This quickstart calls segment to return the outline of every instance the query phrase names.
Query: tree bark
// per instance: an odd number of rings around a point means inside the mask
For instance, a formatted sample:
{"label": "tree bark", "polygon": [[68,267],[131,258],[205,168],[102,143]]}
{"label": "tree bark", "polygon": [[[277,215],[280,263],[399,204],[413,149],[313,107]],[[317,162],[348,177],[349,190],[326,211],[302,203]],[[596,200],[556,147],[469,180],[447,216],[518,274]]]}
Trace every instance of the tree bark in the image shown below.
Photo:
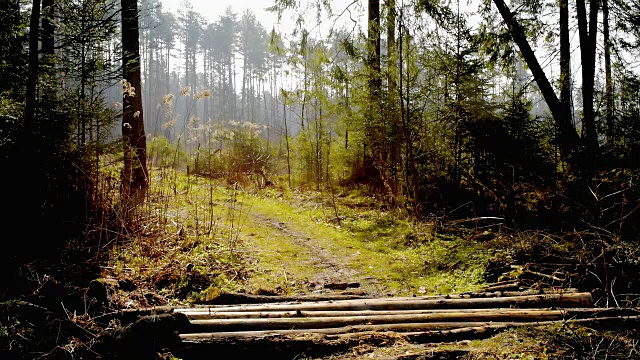
{"label": "tree bark", "polygon": [[570,54],[569,13],[569,9],[568,0],[559,0],[560,26],[560,104],[563,118],[567,118],[569,122],[573,123],[571,109],[571,79]]}
{"label": "tree bark", "polygon": [[287,96],[284,90],[281,89],[281,91],[283,102],[283,113],[284,123],[285,137],[287,156],[287,173],[288,185],[290,189],[292,184],[291,181],[291,171],[290,152],[289,137],[288,130],[288,126],[286,116],[287,109],[286,106]]}
{"label": "tree bark", "polygon": [[609,9],[608,0],[602,0],[603,16],[603,26],[604,48],[605,76],[605,113],[607,129],[606,136],[607,134],[607,143],[613,143],[615,135],[614,115],[615,109],[614,109],[613,86],[611,63],[611,47],[609,23]]}
{"label": "tree bark", "polygon": [[367,140],[371,145],[371,152],[380,173],[384,178],[384,165],[381,163],[384,156],[380,155],[384,134],[379,130],[380,126],[380,95],[381,89],[380,66],[380,53],[381,49],[380,32],[380,8],[379,0],[368,0],[368,29],[366,50],[367,52],[366,64],[367,72],[368,96],[367,113],[365,116],[368,122],[365,129]]}
{"label": "tree bark", "polygon": [[[581,53],[582,69],[583,118],[582,135],[589,158],[594,160],[598,150],[598,145],[597,132],[595,122],[595,115],[593,106],[594,102],[595,51],[597,32],[597,22],[599,2],[596,0],[591,0],[589,18],[588,22],[585,5],[585,0],[577,0],[576,5]],[[595,160],[589,163],[594,164]]]}
{"label": "tree bark", "polygon": [[375,100],[379,99],[381,83],[380,74],[380,53],[381,49],[380,30],[380,13],[379,0],[369,0],[368,5],[368,36],[367,40],[368,44],[367,55],[367,63],[369,67],[369,87],[370,95],[374,101]]}
{"label": "tree bark", "polygon": [[42,0],[42,11],[43,15],[42,20],[42,41],[41,39],[42,53],[45,55],[50,56],[54,55],[54,6],[55,0]]}
{"label": "tree bark", "polygon": [[30,137],[34,135],[35,127],[35,112],[37,104],[36,97],[37,82],[39,69],[39,34],[40,12],[40,0],[33,0],[30,22],[29,59],[25,106],[25,123],[24,130],[27,137]]}
{"label": "tree bark", "polygon": [[183,341],[192,342],[223,342],[232,341],[237,345],[239,341],[245,341],[268,340],[282,342],[303,334],[307,336],[313,334],[321,336],[316,341],[335,339],[345,336],[361,338],[374,332],[378,336],[390,335],[397,338],[399,333],[418,343],[431,342],[449,342],[467,339],[476,339],[483,335],[492,335],[498,331],[517,326],[542,326],[560,324],[575,324],[599,330],[623,330],[638,329],[640,325],[640,316],[603,316],[594,318],[570,319],[524,322],[450,322],[416,323],[382,324],[354,325],[332,328],[304,329],[262,330],[229,332],[191,333],[183,333],[179,335]]}
{"label": "tree bark", "polygon": [[[445,331],[454,329],[474,327],[482,327],[493,325],[503,326],[508,324],[502,323],[478,322],[444,322],[422,323],[375,324],[363,324],[334,327],[318,328],[278,329],[273,328],[260,330],[248,330],[209,332],[193,332],[200,330],[207,330],[200,326],[195,326],[179,336],[182,340],[193,341],[201,341],[230,338],[240,339],[241,338],[254,338],[268,336],[288,336],[302,334],[312,334],[333,335],[353,333],[374,332],[384,332],[388,331],[401,332]],[[525,323],[519,323],[521,326]]]}
{"label": "tree bark", "polygon": [[124,143],[124,167],[122,181],[124,196],[134,204],[138,204],[143,202],[149,183],[146,160],[146,138],[144,126],[141,87],[138,13],[137,0],[121,0],[122,14],[122,40],[123,62],[123,112],[122,131]]}
{"label": "tree bark", "polygon": [[[347,294],[343,293],[331,294],[316,294],[301,296],[287,296],[259,295],[235,293],[224,293],[209,302],[204,302],[189,308],[176,308],[176,311],[182,312],[195,311],[207,311],[214,306],[227,305],[237,306],[237,304],[277,304],[279,303],[333,301],[344,300],[371,299],[375,298],[364,293],[356,293],[352,290]],[[540,290],[507,291],[503,288],[496,287],[507,284],[514,285],[510,280],[492,285],[475,292],[470,292],[461,294],[420,296],[419,299],[427,300],[460,299],[525,296],[549,294],[559,294],[576,293],[579,291],[574,288]],[[415,300],[417,297],[411,296],[409,297],[393,297],[395,301]]]}
{"label": "tree bark", "polygon": [[209,307],[214,311],[327,311],[366,310],[414,310],[447,309],[493,308],[516,307],[522,308],[545,307],[593,307],[593,300],[590,293],[570,293],[568,294],[550,294],[489,298],[437,298],[427,297],[367,299],[341,300],[325,302],[288,303],[249,305],[227,306]]}
{"label": "tree bark", "polygon": [[591,308],[582,309],[555,310],[543,309],[528,310],[518,309],[442,309],[420,310],[358,310],[336,311],[284,311],[244,312],[224,311],[218,312],[205,309],[197,311],[183,311],[189,320],[217,320],[230,319],[251,321],[251,319],[289,319],[293,321],[297,319],[304,322],[311,322],[316,321],[320,324],[358,319],[365,323],[374,322],[385,323],[444,321],[491,321],[517,321],[514,319],[527,319],[531,318],[539,320],[549,317],[554,318],[558,316],[583,317],[601,313],[603,309]]}

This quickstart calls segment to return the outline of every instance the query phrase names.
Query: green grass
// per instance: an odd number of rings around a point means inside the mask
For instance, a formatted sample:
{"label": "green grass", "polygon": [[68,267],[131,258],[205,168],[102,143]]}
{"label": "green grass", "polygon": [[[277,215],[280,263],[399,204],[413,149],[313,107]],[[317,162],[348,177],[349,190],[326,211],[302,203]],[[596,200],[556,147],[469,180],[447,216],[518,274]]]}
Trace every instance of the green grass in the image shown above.
{"label": "green grass", "polygon": [[359,195],[335,196],[335,209],[330,194],[314,192],[301,193],[289,190],[273,188],[262,191],[226,186],[214,181],[166,169],[153,169],[150,199],[139,212],[143,231],[129,236],[127,240],[112,248],[110,277],[130,276],[151,290],[164,281],[158,292],[168,298],[179,296],[184,301],[208,300],[223,291],[294,293],[308,292],[314,288],[311,282],[320,270],[317,265],[322,254],[340,267],[357,273],[359,279],[376,279],[375,286],[363,290],[396,295],[448,294],[474,290],[482,285],[483,273],[489,254],[480,244],[470,240],[436,234],[430,224],[414,223],[401,214],[385,211],[376,205],[375,200]]}
{"label": "green grass", "polygon": [[149,199],[136,215],[138,224],[141,230],[130,234],[111,248],[111,253],[108,276],[116,278],[125,277],[133,280],[146,291],[156,291],[172,302],[178,296],[184,301],[196,301],[211,297],[214,292],[242,290],[246,276],[245,267],[241,254],[237,252],[237,234],[229,225],[238,221],[233,200],[234,191],[211,181],[194,176],[188,177],[183,173],[176,173],[170,169],[157,169],[151,171],[152,177]]}
{"label": "green grass", "polygon": [[[478,244],[458,238],[450,239],[427,232],[429,227],[423,224],[414,224],[398,216],[371,208],[352,208],[342,205],[337,212],[346,218],[336,223],[334,212],[319,196],[294,196],[269,197],[258,194],[246,194],[243,198],[249,205],[252,212],[269,215],[272,220],[283,223],[293,232],[315,240],[319,245],[334,252],[345,260],[348,265],[361,273],[364,278],[373,277],[379,280],[382,286],[399,295],[407,295],[419,293],[430,294],[445,294],[475,290],[482,284],[482,276],[488,253]],[[272,272],[286,264],[286,268],[298,278],[308,278],[314,270],[290,264],[291,260],[309,257],[308,252],[290,244],[286,239],[279,239],[269,235],[270,229],[257,226],[249,220],[245,230],[255,234],[248,241],[279,254],[275,261],[266,260],[263,266]]]}

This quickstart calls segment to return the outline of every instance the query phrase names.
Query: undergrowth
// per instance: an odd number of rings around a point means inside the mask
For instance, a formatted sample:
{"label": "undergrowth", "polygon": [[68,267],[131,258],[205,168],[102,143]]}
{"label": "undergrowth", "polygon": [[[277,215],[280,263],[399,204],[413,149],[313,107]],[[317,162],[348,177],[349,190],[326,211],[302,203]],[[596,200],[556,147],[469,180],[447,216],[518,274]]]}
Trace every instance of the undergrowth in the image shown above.
{"label": "undergrowth", "polygon": [[[567,359],[640,359],[640,334],[636,331],[598,331],[573,324],[558,324],[547,326],[523,326],[509,329],[486,340],[476,340],[462,346],[469,351],[465,359],[469,360],[492,359],[498,360],[525,359],[530,360]],[[449,346],[454,349],[461,347],[460,345]]]}
{"label": "undergrowth", "polygon": [[384,208],[372,198],[345,193],[334,195],[321,192],[303,192],[275,186],[263,189],[235,184],[231,185],[167,168],[151,169],[151,186],[148,200],[136,214],[137,231],[129,233],[111,246],[109,261],[105,266],[105,277],[115,279],[128,278],[135,286],[118,286],[115,281],[113,301],[120,307],[148,306],[184,302],[213,301],[222,292],[271,293],[286,294],[307,293],[315,289],[310,280],[319,269],[309,265],[316,254],[303,244],[291,241],[291,237],[301,238],[322,249],[348,270],[357,272],[360,278],[376,278],[377,287],[368,289],[377,293],[402,295],[445,294],[475,290],[483,284],[483,272],[489,254],[479,242],[439,233],[429,224],[412,221],[406,214]]}

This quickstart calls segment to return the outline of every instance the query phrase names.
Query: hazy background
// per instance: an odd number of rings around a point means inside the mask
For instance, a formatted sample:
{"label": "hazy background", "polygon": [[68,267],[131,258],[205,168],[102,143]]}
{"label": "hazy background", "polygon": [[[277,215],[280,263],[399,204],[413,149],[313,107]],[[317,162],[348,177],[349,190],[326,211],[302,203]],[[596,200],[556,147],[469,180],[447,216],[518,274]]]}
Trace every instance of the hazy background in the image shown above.
{"label": "hazy background", "polygon": [[[254,13],[259,21],[269,32],[273,27],[284,35],[290,34],[294,31],[297,15],[295,11],[289,10],[284,13],[280,21],[278,21],[278,15],[265,9],[274,5],[274,0],[268,0],[261,1],[251,0],[190,0],[194,11],[198,12],[210,22],[216,21],[225,11],[229,7],[240,16],[247,9]],[[351,28],[354,24],[350,17],[358,22],[358,27],[362,28],[362,26],[366,20],[364,2],[356,0],[334,0],[330,2],[333,16],[323,12],[321,25],[317,26],[316,8],[307,0],[299,1],[300,9],[307,9],[304,25],[308,31],[317,35],[326,36],[327,30],[335,23],[336,27],[347,26]],[[164,9],[177,14],[184,0],[161,0]]]}

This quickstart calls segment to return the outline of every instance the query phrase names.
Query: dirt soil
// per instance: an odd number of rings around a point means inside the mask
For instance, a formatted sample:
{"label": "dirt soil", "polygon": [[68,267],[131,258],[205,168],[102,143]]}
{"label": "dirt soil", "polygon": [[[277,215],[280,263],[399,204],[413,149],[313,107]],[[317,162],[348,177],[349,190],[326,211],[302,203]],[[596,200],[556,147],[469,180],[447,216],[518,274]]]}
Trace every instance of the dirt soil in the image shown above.
{"label": "dirt soil", "polygon": [[[290,243],[297,253],[295,258],[281,260],[281,272],[286,275],[286,279],[289,283],[294,285],[298,284],[300,289],[318,293],[343,292],[347,289],[351,292],[372,295],[377,295],[386,293],[375,278],[357,269],[357,256],[361,254],[358,249],[338,247],[318,240],[311,227],[304,229],[294,229],[288,224],[287,220],[270,214],[264,214],[253,211],[250,215],[253,220],[272,229],[270,236]],[[265,247],[265,243],[257,241],[247,241],[246,245],[248,253],[253,257],[259,259],[272,254],[272,249]],[[298,274],[295,269],[304,267],[306,275]],[[296,262],[296,266],[291,266],[291,261]]]}

